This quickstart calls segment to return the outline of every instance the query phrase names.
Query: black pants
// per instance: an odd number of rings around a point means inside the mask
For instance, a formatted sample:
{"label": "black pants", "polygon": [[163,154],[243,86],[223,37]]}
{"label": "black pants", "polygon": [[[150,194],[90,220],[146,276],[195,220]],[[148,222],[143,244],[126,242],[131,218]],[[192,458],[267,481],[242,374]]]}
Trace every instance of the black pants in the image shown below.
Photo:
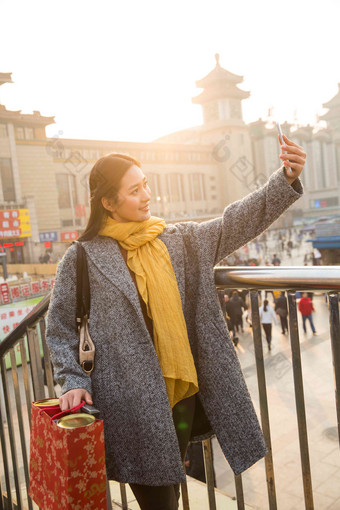
{"label": "black pants", "polygon": [[280,315],[280,319],[282,331],[283,332],[287,331],[288,333],[288,321],[287,317],[281,317]]}
{"label": "black pants", "polygon": [[263,328],[265,332],[266,338],[268,345],[269,347],[271,343],[271,338],[272,324],[270,323],[262,323]]}
{"label": "black pants", "polygon": [[[140,510],[177,510],[178,508],[180,493],[180,488],[179,484],[164,486],[153,486],[134,484],[129,484],[140,506]],[[184,461],[191,433],[195,408],[196,395],[194,395],[177,403],[172,410],[173,419],[177,435],[182,461]],[[154,469],[157,470],[157,465]]]}

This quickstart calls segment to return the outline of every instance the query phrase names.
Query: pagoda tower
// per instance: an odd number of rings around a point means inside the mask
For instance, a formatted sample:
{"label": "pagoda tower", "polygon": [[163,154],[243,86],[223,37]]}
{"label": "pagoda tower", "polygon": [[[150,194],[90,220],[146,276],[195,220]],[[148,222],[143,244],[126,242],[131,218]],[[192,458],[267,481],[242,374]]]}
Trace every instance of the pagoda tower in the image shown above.
{"label": "pagoda tower", "polygon": [[340,141],[340,83],[338,83],[338,91],[336,95],[328,102],[323,104],[323,108],[327,108],[328,112],[319,118],[326,121],[329,129],[333,132],[334,136],[334,140]]}
{"label": "pagoda tower", "polygon": [[243,196],[254,188],[256,179],[249,128],[243,120],[242,107],[242,101],[250,96],[250,92],[238,89],[238,84],[243,83],[243,76],[237,75],[221,67],[219,54],[215,54],[216,64],[214,69],[207,75],[196,82],[196,86],[204,90],[200,94],[192,99],[192,103],[201,105],[203,116],[203,124],[200,131],[200,143],[212,145],[212,154],[219,166],[220,174],[220,185],[223,192],[225,205]]}
{"label": "pagoda tower", "polygon": [[204,89],[201,93],[192,99],[193,104],[200,104],[202,107],[204,127],[208,130],[215,129],[224,126],[244,126],[241,101],[249,97],[251,93],[239,89],[237,85],[243,81],[243,76],[236,75],[221,67],[219,60],[219,54],[215,54],[216,66],[210,73],[200,80],[196,81],[196,87]]}

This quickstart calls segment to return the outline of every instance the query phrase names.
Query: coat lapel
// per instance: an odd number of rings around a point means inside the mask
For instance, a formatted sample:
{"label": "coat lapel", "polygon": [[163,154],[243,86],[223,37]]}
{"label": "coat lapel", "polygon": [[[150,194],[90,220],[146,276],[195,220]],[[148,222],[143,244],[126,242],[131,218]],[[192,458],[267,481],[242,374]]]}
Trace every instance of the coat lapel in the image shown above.
{"label": "coat lapel", "polygon": [[126,264],[120,251],[116,240],[102,236],[98,236],[90,241],[83,242],[83,245],[91,261],[104,276],[108,279],[127,297],[134,307],[142,320],[144,321],[139,301],[137,290],[133,282]]}
{"label": "coat lapel", "polygon": [[[140,318],[144,320],[142,313],[136,288],[132,280],[128,269],[119,249],[117,241],[111,238],[102,236],[98,236],[90,241],[82,242],[86,252],[93,263],[103,275],[109,279],[130,301],[135,308]],[[169,235],[161,234],[159,237],[167,247],[175,274],[183,307],[185,302],[185,273],[183,243],[180,234],[171,233],[171,242],[169,242]],[[181,238],[175,240],[178,235]]]}

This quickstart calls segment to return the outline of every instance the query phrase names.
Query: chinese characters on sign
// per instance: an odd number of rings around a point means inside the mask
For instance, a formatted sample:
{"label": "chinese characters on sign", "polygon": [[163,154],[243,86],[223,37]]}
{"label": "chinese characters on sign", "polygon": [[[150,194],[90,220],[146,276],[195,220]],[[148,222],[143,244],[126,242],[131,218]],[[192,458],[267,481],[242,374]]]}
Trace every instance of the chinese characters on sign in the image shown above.
{"label": "chinese characters on sign", "polygon": [[42,232],[44,233],[39,233],[39,238],[40,242],[42,242],[57,241],[58,239],[57,232]]}
{"label": "chinese characters on sign", "polygon": [[14,210],[0,210],[0,239],[4,239],[16,237],[22,238],[23,237],[31,237],[31,229],[29,211],[28,209],[16,209]]}
{"label": "chinese characters on sign", "polygon": [[61,233],[61,241],[64,242],[71,242],[77,239],[78,237],[78,232],[74,231],[70,232],[65,232]]}
{"label": "chinese characters on sign", "polygon": [[46,280],[35,281],[28,283],[19,284],[15,285],[9,287],[7,283],[0,285],[0,296],[2,296],[2,304],[8,304],[12,302],[18,301],[31,296],[33,297],[35,296],[44,294],[48,292],[54,288],[55,279]]}
{"label": "chinese characters on sign", "polygon": [[6,304],[10,303],[9,287],[7,283],[2,283],[0,284],[1,300],[2,304]]}
{"label": "chinese characters on sign", "polygon": [[2,341],[23,319],[34,307],[34,305],[22,306],[16,308],[2,307],[0,309],[0,324],[1,322],[0,331],[0,341]]}

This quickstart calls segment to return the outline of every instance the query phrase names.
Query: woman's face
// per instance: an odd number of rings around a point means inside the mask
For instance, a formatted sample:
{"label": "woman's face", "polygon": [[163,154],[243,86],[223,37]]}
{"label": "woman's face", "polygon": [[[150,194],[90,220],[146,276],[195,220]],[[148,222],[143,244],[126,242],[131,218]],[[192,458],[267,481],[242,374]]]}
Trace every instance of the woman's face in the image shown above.
{"label": "woman's face", "polygon": [[151,191],[147,183],[147,179],[142,170],[138,166],[133,165],[125,173],[121,180],[117,203],[115,203],[113,199],[102,198],[102,204],[111,214],[112,218],[119,222],[140,221],[144,221],[150,218],[151,214],[149,206],[151,195]]}

